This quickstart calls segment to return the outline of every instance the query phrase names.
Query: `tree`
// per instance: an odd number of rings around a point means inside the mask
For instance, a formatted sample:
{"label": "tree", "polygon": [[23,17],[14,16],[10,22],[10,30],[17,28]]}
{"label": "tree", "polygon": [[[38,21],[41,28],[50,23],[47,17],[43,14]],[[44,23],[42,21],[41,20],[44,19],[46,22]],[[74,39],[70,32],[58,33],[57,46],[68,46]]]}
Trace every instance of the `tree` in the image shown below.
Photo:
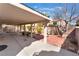
{"label": "tree", "polygon": [[47,13],[43,13],[44,16],[49,17],[50,17]]}
{"label": "tree", "polygon": [[42,30],[43,24],[41,23],[37,23],[36,29],[37,33],[41,34],[43,29]]}
{"label": "tree", "polygon": [[79,16],[79,11],[77,7],[77,4],[73,4],[69,5],[71,4],[67,5],[69,4],[64,4],[64,7],[60,8],[57,8],[54,12],[53,19],[62,19],[66,21],[66,29],[68,29],[69,25],[73,20],[77,20]]}

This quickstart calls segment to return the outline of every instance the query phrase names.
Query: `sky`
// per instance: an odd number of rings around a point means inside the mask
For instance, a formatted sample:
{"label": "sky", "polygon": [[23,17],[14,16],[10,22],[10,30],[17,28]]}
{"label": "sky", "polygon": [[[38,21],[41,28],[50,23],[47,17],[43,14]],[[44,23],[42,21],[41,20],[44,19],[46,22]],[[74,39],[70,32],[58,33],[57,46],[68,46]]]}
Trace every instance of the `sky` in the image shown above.
{"label": "sky", "polygon": [[54,4],[50,3],[24,3],[22,4],[27,5],[32,8],[42,13],[46,13],[47,14],[51,17],[52,17],[53,12],[55,8],[60,8],[64,5],[63,4],[59,4],[55,3]]}
{"label": "sky", "polygon": [[[63,3],[22,3],[23,5],[28,6],[42,13],[47,14],[51,17],[49,18],[53,18],[54,12],[54,11],[59,10],[63,9],[61,8],[64,7],[65,4]],[[71,9],[72,3],[67,3],[68,10]],[[79,11],[79,4],[77,2],[76,6],[77,4],[76,8],[77,7]],[[69,15],[70,10],[68,13]]]}

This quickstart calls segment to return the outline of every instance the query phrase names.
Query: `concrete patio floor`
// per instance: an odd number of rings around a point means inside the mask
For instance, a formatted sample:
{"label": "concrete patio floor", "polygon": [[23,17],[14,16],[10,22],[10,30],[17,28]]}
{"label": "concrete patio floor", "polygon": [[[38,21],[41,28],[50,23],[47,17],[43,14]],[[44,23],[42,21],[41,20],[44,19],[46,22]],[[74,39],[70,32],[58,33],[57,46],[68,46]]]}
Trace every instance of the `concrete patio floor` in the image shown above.
{"label": "concrete patio floor", "polygon": [[21,51],[20,50],[19,54],[16,55],[19,56],[78,56],[78,55],[72,52],[68,51],[64,49],[62,49],[59,47],[53,45],[42,43],[41,39],[40,41],[33,42],[30,46],[26,47]]}
{"label": "concrete patio floor", "polygon": [[62,47],[54,46],[56,45],[51,45],[47,43],[44,43],[43,40],[41,40],[33,42],[30,46],[26,47],[23,49],[21,49],[23,50],[16,55],[19,56],[34,56],[32,55],[36,52],[40,53],[38,52],[45,51],[54,51],[59,52],[61,48]]}
{"label": "concrete patio floor", "polygon": [[35,54],[32,56],[79,56],[78,54],[74,53],[64,49],[61,49],[60,52],[50,51],[42,51],[38,54],[40,55],[35,55]]}
{"label": "concrete patio floor", "polygon": [[[18,36],[18,33],[7,33],[3,32],[1,33],[0,31],[0,45],[8,45],[8,47],[4,50],[0,51],[0,56],[17,56],[15,55],[20,56],[22,56],[23,53],[23,56],[30,56],[35,55],[33,54],[37,52],[39,56],[67,56],[65,55],[70,56],[78,56],[78,55],[69,51],[62,49],[60,51],[60,47],[59,47],[52,45],[42,43],[42,39],[41,41],[39,40],[40,41],[35,41],[37,40],[29,37],[28,38],[19,34]],[[29,51],[34,53],[30,54],[32,53],[29,54]],[[26,47],[28,47],[32,48],[30,49]]]}
{"label": "concrete patio floor", "polygon": [[0,31],[0,45],[7,45],[8,47],[4,50],[0,51],[0,56],[15,56],[26,46],[28,46],[34,41],[36,40],[32,38],[28,38],[21,35],[17,35],[17,33],[6,33],[2,32],[2,34]]}

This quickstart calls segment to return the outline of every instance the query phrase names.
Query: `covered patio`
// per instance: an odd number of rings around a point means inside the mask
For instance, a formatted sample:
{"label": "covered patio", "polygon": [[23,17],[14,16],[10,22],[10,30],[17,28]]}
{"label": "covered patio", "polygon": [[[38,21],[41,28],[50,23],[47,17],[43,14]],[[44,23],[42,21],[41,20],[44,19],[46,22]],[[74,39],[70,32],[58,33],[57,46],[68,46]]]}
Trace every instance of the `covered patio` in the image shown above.
{"label": "covered patio", "polygon": [[[31,24],[31,38],[32,36],[32,26],[34,23],[43,22],[44,22],[44,26],[45,30],[44,31],[44,36],[45,34],[44,39],[45,39],[44,42],[46,42],[46,35],[47,29],[46,31],[47,22],[51,20],[51,19],[35,11],[34,11],[31,9],[22,5],[23,4],[14,4],[2,3],[4,4],[0,4],[0,23],[1,25],[4,24],[18,26],[20,26],[19,30],[20,29],[21,31],[21,25],[24,25],[23,31],[24,30],[25,32],[25,24]],[[1,29],[2,29],[2,28],[1,27]]]}
{"label": "covered patio", "polygon": [[[23,6],[22,4],[8,4],[8,3],[3,3],[3,4],[0,4],[0,24],[1,24],[1,27],[0,28],[2,30],[1,32],[3,32],[2,24],[13,25],[13,26],[17,26],[18,27],[19,26],[20,28],[19,29],[21,30],[21,25],[24,25],[23,29],[25,31],[25,24],[31,24],[31,38],[32,38],[32,26],[35,23],[43,22],[44,23],[44,40],[42,42],[46,44],[47,43],[47,24],[51,19],[37,12],[32,10],[33,10],[27,7]],[[4,54],[1,52],[2,55],[5,55],[6,53],[4,52]],[[24,47],[22,46],[22,48]],[[20,31],[19,31],[20,32]],[[6,38],[6,37],[5,37]],[[2,42],[2,41],[1,41]],[[8,43],[9,43],[9,42]],[[5,50],[4,50],[5,51]],[[8,52],[7,53],[8,53]]]}

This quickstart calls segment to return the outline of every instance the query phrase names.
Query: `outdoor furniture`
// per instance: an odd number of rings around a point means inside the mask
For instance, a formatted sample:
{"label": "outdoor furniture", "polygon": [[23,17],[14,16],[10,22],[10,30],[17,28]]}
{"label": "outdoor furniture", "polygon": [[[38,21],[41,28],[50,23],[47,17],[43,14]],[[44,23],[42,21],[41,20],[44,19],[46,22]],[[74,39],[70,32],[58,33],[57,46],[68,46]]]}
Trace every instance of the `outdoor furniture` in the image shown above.
{"label": "outdoor furniture", "polygon": [[43,37],[45,36],[38,34],[36,34],[32,37],[34,38],[38,40],[45,38]]}
{"label": "outdoor furniture", "polygon": [[25,36],[25,34],[28,38],[30,36],[31,32],[24,32],[23,30],[22,35]]}

